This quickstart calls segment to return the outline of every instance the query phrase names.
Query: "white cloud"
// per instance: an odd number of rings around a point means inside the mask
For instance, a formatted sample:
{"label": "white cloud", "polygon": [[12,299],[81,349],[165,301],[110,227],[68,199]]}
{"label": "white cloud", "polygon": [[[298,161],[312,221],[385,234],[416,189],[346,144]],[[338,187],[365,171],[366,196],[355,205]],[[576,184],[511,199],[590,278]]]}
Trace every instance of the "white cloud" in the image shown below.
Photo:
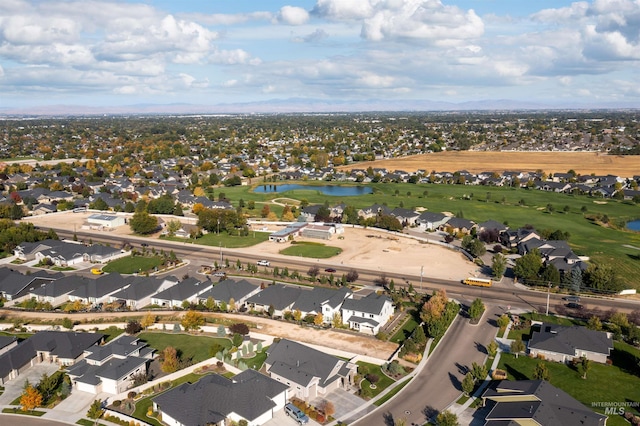
{"label": "white cloud", "polygon": [[299,7],[289,6],[285,6],[280,9],[277,17],[277,21],[289,25],[302,25],[306,23],[309,19],[309,13],[304,9]]}
{"label": "white cloud", "polygon": [[248,64],[249,65],[259,65],[262,61],[258,58],[254,58],[247,52],[241,49],[236,49],[232,50],[215,50],[209,57],[209,61],[212,63],[228,65]]}
{"label": "white cloud", "polygon": [[361,20],[372,16],[373,12],[371,1],[378,2],[375,0],[318,0],[312,12],[313,13],[323,18],[340,21],[345,20]]}

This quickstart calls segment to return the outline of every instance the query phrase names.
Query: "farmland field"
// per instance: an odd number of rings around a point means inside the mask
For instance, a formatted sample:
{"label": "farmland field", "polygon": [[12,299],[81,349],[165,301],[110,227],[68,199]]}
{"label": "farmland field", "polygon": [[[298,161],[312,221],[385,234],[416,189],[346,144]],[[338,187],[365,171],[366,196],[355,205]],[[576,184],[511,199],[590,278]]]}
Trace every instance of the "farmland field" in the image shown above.
{"label": "farmland field", "polygon": [[638,174],[640,169],[640,156],[617,156],[594,152],[538,152],[532,151],[502,152],[450,151],[444,152],[415,155],[394,159],[388,159],[337,167],[341,170],[349,170],[355,168],[385,168],[391,171],[400,170],[411,172],[421,169],[431,172],[432,170],[453,172],[463,170],[475,173],[487,171],[491,172],[516,171],[532,171],[541,170],[547,173],[566,172],[572,169],[577,173],[586,175],[591,174],[603,175],[612,174],[624,177],[631,177]]}

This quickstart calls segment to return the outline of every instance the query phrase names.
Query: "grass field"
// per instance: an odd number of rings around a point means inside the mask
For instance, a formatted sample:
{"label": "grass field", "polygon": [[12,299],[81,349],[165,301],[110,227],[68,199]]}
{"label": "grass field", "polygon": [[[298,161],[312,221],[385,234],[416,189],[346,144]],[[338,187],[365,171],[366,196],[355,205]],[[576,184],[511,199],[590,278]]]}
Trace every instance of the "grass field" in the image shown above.
{"label": "grass field", "polygon": [[199,244],[217,247],[221,246],[224,248],[239,248],[251,246],[268,240],[269,236],[269,233],[263,232],[252,232],[247,236],[231,236],[225,233],[218,234],[212,233],[207,234],[197,239],[188,239],[173,237],[162,237],[165,239],[173,241],[182,242],[186,244]]}
{"label": "grass field", "polygon": [[364,395],[371,397],[374,397],[393,384],[394,380],[387,376],[381,371],[381,367],[378,365],[367,363],[361,361],[357,362],[358,368],[358,374],[364,378],[369,374],[377,375],[379,379],[375,384],[374,388],[371,387],[371,382],[365,378],[360,385]]}
{"label": "grass field", "polygon": [[431,172],[432,170],[453,172],[462,170],[466,170],[472,173],[488,172],[501,172],[510,170],[525,171],[534,171],[541,170],[547,173],[566,172],[572,169],[578,174],[597,174],[601,175],[612,174],[627,177],[631,177],[637,174],[640,169],[640,156],[616,156],[593,152],[486,152],[464,151],[448,151],[439,153],[423,154],[394,159],[382,160],[338,167],[336,168],[342,170],[349,170],[355,168],[385,168],[391,171],[396,170],[403,170],[409,172],[421,169]]}
{"label": "grass field", "polygon": [[[594,198],[587,196],[563,194],[530,189],[458,185],[389,183],[385,184],[370,184],[375,193],[361,196],[327,196],[313,190],[296,190],[278,194],[262,194],[251,192],[249,187],[224,188],[228,196],[235,201],[242,198],[246,201],[251,199],[264,201],[285,196],[290,198],[305,199],[312,204],[320,204],[328,201],[331,206],[342,203],[360,208],[376,203],[385,204],[392,208],[402,205],[409,209],[423,208],[435,212],[449,212],[477,222],[493,219],[515,228],[529,224],[539,229],[560,229],[570,233],[569,244],[578,255],[590,257],[594,262],[608,264],[618,271],[620,278],[631,288],[640,288],[639,284],[633,277],[640,275],[640,250],[632,247],[640,247],[640,233],[602,226],[588,220],[584,215],[595,214],[607,215],[613,224],[623,224],[627,221],[640,218],[640,206],[631,203]],[[555,213],[548,213],[544,211],[548,203],[555,207]],[[304,182],[310,186],[324,184],[326,182]],[[565,205],[569,211],[564,212]],[[584,206],[586,214],[581,211]]]}
{"label": "grass field", "polygon": [[209,350],[215,342],[228,348],[232,346],[230,339],[225,338],[217,338],[205,336],[195,336],[184,334],[160,333],[153,333],[147,332],[139,334],[140,339],[146,342],[157,351],[161,351],[168,346],[176,348],[181,354],[181,359],[191,359],[194,364],[210,358]]}
{"label": "grass field", "polygon": [[406,340],[413,332],[419,324],[417,318],[417,314],[415,310],[412,310],[406,318],[401,328],[396,331],[389,341],[400,344]]}
{"label": "grass field", "polygon": [[342,249],[317,243],[309,242],[299,242],[295,244],[292,244],[278,253],[293,256],[297,256],[311,258],[324,259],[332,257],[341,253]]}
{"label": "grass field", "polygon": [[162,258],[155,256],[150,257],[136,256],[127,256],[107,263],[102,269],[105,273],[117,272],[122,274],[145,273],[143,272],[151,271],[163,264]]}
{"label": "grass field", "polygon": [[[640,379],[637,375],[638,371],[637,363],[638,361],[630,346],[619,342],[614,343],[615,348],[612,354],[613,365],[606,365],[593,363],[586,380],[581,378],[580,373],[568,365],[554,362],[542,361],[524,356],[516,358],[510,354],[502,354],[498,367],[507,371],[509,380],[519,380],[532,379],[535,366],[540,362],[545,363],[550,373],[550,383],[566,392],[590,408],[593,402],[613,402],[640,401]],[[606,423],[610,425],[621,425],[628,424],[620,416],[612,416]],[[594,411],[603,412],[603,408],[596,408]]]}

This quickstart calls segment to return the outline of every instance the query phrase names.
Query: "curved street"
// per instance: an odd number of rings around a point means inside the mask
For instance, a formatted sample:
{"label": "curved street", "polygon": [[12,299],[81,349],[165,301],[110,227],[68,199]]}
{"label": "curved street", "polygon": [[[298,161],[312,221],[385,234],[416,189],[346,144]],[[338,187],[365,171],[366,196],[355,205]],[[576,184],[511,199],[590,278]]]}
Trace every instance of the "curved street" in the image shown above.
{"label": "curved street", "polygon": [[454,402],[461,396],[462,392],[460,384],[473,362],[484,363],[487,355],[486,346],[495,336],[498,330],[496,320],[503,312],[502,308],[495,306],[487,306],[487,310],[478,325],[471,325],[468,319],[461,315],[456,318],[449,329],[418,374],[393,398],[381,407],[362,418],[349,419],[346,423],[362,426],[388,426],[401,419],[408,425],[421,425]]}

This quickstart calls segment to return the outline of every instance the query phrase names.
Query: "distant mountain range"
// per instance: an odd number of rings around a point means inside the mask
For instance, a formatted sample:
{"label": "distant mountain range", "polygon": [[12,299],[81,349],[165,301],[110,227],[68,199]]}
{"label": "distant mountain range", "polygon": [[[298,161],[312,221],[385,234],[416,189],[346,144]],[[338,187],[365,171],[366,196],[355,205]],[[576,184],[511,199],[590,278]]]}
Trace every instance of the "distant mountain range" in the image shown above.
{"label": "distant mountain range", "polygon": [[204,105],[180,103],[170,104],[141,104],[117,106],[48,105],[34,107],[14,108],[8,107],[0,108],[0,116],[7,117],[42,116],[87,116],[110,115],[151,115],[155,114],[168,115],[219,114],[284,113],[328,113],[387,112],[504,111],[579,110],[617,110],[640,109],[640,101],[619,103],[544,103],[509,100],[486,100],[457,103],[425,100],[373,100],[350,101],[291,98],[253,102]]}

